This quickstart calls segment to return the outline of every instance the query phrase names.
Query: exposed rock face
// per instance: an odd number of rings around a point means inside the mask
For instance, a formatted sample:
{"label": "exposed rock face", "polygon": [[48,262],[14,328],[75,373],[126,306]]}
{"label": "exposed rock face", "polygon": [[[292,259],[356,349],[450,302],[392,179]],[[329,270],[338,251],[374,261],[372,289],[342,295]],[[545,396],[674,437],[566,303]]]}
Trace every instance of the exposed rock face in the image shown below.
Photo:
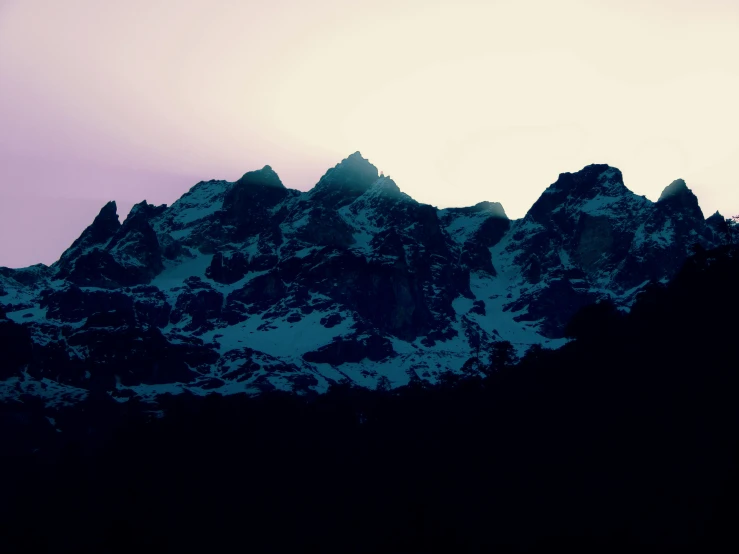
{"label": "exposed rock face", "polygon": [[219,252],[214,255],[209,266],[206,270],[206,277],[222,284],[230,285],[242,279],[249,271],[249,259],[242,253],[237,251],[226,254]]}
{"label": "exposed rock face", "polygon": [[500,241],[510,228],[510,222],[501,203],[481,202],[474,206],[463,208],[450,208],[442,212],[441,219],[448,233],[462,244],[462,263],[471,270],[483,271],[491,275],[496,274],[490,250],[494,246]]}
{"label": "exposed rock face", "polygon": [[0,309],[0,352],[2,352],[2,362],[0,365],[0,379],[6,379],[14,375],[20,370],[32,361],[33,353],[33,343],[31,334],[27,328],[7,319],[3,311]]}
{"label": "exposed rock face", "polygon": [[197,394],[271,390],[322,391],[332,382],[350,380],[371,388],[386,378],[396,385],[420,378],[434,380],[445,371],[458,371],[478,347],[484,353],[492,340],[511,340],[521,352],[534,343],[556,348],[572,315],[584,305],[607,298],[626,310],[646,283],[671,277],[696,243],[708,247],[727,240],[727,223],[718,213],[705,220],[696,199],[682,179],[671,183],[656,204],[627,190],[618,169],[595,164],[575,173],[562,173],[521,220],[510,221],[500,203],[482,202],[472,207],[439,209],[415,202],[357,152],[329,170],[309,193],[288,190],[270,166],[244,174],[237,182],[201,181],[170,207],[138,203],[121,225],[112,201],[54,265],[0,271],[0,345],[9,355],[0,378],[0,395],[30,390],[33,379],[69,398],[85,390],[103,390],[121,398],[136,394],[150,399],[165,390],[189,390]]}
{"label": "exposed rock face", "polygon": [[320,363],[327,363],[335,366],[339,366],[345,363],[357,363],[367,359],[374,362],[379,362],[395,354],[391,343],[383,337],[374,335],[363,337],[355,337],[341,338],[313,352],[307,352],[303,356],[306,361]]}
{"label": "exposed rock face", "polygon": [[620,171],[605,165],[592,165],[575,174],[565,173],[548,188],[523,219],[515,222],[498,249],[504,263],[522,269],[515,293],[519,298],[509,306],[514,311],[527,310],[518,317],[520,321],[542,321],[541,333],[550,337],[561,336],[562,326],[580,308],[598,299],[610,296],[624,307],[630,305],[636,292],[649,281],[663,279],[672,275],[688,255],[692,244],[713,245],[713,234],[707,226],[695,197],[682,180],[675,181],[665,191],[657,204],[636,195],[624,186]]}
{"label": "exposed rock face", "polygon": [[98,215],[90,226],[86,228],[77,240],[75,240],[69,249],[63,253],[58,264],[59,270],[63,270],[64,267],[71,263],[75,256],[95,246],[103,246],[115,236],[121,226],[117,212],[117,207],[115,201],[110,201],[100,211]]}
{"label": "exposed rock face", "polygon": [[705,221],[707,226],[712,236],[712,241],[717,244],[726,244],[731,243],[734,239],[733,235],[735,231],[730,225],[728,220],[717,211]]}
{"label": "exposed rock face", "polygon": [[366,161],[359,152],[355,152],[325,174],[314,188],[308,194],[311,202],[331,210],[336,210],[350,203],[366,192],[379,177],[377,169]]}
{"label": "exposed rock face", "polygon": [[223,294],[215,290],[208,284],[196,277],[191,277],[185,281],[186,289],[181,292],[177,298],[176,304],[170,316],[170,322],[175,325],[183,323],[185,319],[190,318],[183,326],[183,330],[195,334],[201,334],[205,331],[215,329],[213,321],[220,318],[224,300]]}
{"label": "exposed rock face", "polygon": [[262,233],[268,234],[275,243],[279,245],[280,241],[279,218],[275,218],[272,209],[290,195],[275,172],[269,166],[265,166],[262,170],[246,173],[226,192],[223,202],[222,223],[234,226],[231,235],[234,240],[241,241],[248,237]]}
{"label": "exposed rock face", "polygon": [[146,284],[163,269],[161,249],[158,238],[150,224],[150,220],[163,212],[166,206],[155,207],[148,205],[145,201],[134,206],[119,230],[108,244],[108,249],[113,258],[125,268],[130,276],[131,284]]}
{"label": "exposed rock face", "polygon": [[83,290],[73,284],[60,289],[46,289],[39,295],[39,307],[46,310],[46,319],[58,320],[64,322],[79,322],[97,313],[113,311],[132,311],[134,301],[132,297],[122,292],[95,290]]}
{"label": "exposed rock face", "polygon": [[118,221],[115,201],[106,204],[94,221],[52,267],[56,270],[56,277],[81,286],[90,286],[102,288],[113,288],[147,283],[163,269],[162,252],[157,235],[148,222],[164,211],[166,206],[155,207],[148,205],[145,201],[133,207],[128,217],[122,225]]}

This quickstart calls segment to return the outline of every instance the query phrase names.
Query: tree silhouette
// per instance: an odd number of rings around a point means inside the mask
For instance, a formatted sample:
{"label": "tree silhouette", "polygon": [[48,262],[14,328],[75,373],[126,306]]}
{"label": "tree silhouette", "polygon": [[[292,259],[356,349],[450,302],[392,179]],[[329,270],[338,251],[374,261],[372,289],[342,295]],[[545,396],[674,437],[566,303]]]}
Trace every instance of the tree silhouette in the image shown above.
{"label": "tree silhouette", "polygon": [[376,390],[385,392],[389,391],[392,387],[390,381],[388,377],[383,375],[379,377],[377,383]]}
{"label": "tree silhouette", "polygon": [[515,349],[511,342],[507,341],[495,341],[491,348],[491,355],[489,373],[502,371],[516,364],[518,360]]}
{"label": "tree silhouette", "polygon": [[478,355],[476,355],[467,359],[460,370],[463,375],[470,377],[479,375],[483,368]]}

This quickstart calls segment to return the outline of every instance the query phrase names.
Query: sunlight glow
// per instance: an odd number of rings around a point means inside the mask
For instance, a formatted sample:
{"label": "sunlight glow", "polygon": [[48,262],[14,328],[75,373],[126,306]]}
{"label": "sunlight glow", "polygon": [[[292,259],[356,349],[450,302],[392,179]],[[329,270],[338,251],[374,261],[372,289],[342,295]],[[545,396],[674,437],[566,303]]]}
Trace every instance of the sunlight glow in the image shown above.
{"label": "sunlight glow", "polygon": [[[296,1],[131,0],[127,2],[11,0],[0,3],[0,195],[104,201],[171,203],[199,179],[236,178],[246,171],[271,164],[287,186],[307,190],[332,166],[356,149],[396,181],[402,190],[420,201],[444,207],[500,200],[511,217],[521,217],[560,172],[575,171],[590,163],[607,163],[621,168],[627,187],[654,200],[673,179],[683,178],[696,193],[705,212],[739,213],[739,179],[733,165],[739,153],[739,63],[739,3],[720,0],[667,0],[460,1],[378,0],[369,4],[338,0]],[[122,173],[152,176],[142,180],[114,178]]]}

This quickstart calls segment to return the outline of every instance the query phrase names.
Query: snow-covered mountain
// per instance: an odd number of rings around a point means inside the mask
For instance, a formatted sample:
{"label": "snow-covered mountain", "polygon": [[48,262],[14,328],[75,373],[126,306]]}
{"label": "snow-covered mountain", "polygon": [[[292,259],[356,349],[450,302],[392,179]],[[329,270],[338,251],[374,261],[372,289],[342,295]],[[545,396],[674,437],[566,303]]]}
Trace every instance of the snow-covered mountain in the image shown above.
{"label": "snow-covered mountain", "polygon": [[466,360],[496,340],[509,340],[522,352],[534,343],[553,348],[564,344],[563,328],[580,307],[607,297],[626,310],[644,285],[672,277],[695,243],[710,247],[723,242],[723,219],[718,213],[706,221],[696,198],[681,179],[670,184],[656,203],[628,191],[617,168],[593,164],[575,173],[562,173],[521,220],[509,220],[501,204],[485,202],[466,208],[440,209],[414,201],[357,152],[329,170],[308,193],[287,189],[269,166],[247,173],[236,182],[201,181],[170,207],[139,203],[121,225],[112,201],[54,265],[16,269],[0,268],[0,334],[3,350],[0,372],[0,396],[11,397],[31,392],[53,402],[74,402],[95,387],[122,399],[135,394],[148,399],[165,392],[228,393],[271,390],[325,391],[331,382],[350,381],[366,387],[403,385],[414,379],[435,381],[442,372],[460,371]]}

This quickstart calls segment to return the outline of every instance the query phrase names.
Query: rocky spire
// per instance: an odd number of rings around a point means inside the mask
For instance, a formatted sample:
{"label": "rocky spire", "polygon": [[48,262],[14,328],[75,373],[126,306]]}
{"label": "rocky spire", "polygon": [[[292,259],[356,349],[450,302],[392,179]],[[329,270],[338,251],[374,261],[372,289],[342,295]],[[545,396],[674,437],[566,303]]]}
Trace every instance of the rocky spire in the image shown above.
{"label": "rocky spire", "polygon": [[104,205],[94,220],[81,234],[62,255],[56,265],[63,266],[73,258],[84,250],[96,245],[104,245],[117,233],[121,226],[117,212],[117,206],[115,201],[110,201]]}
{"label": "rocky spire", "polygon": [[720,244],[727,242],[731,237],[731,231],[729,223],[725,217],[717,210],[713,215],[706,219],[706,225],[713,235],[714,241]]}
{"label": "rocky spire", "polygon": [[[124,267],[130,266],[137,268],[136,275],[130,276],[133,282],[146,283],[163,269],[160,246],[157,235],[150,225],[149,219],[164,207],[149,205],[145,200],[132,208],[131,212],[108,245],[108,249],[115,259]],[[133,273],[130,269],[128,273]]]}
{"label": "rocky spire", "polygon": [[152,218],[156,217],[165,211],[167,207],[165,204],[157,206],[150,204],[145,200],[134,205],[127,216],[127,220],[133,218],[142,218],[150,221]]}
{"label": "rocky spire", "polygon": [[704,220],[704,216],[696,196],[687,186],[683,179],[677,179],[664,189],[658,201],[658,205],[671,211],[696,220]]}
{"label": "rocky spire", "polygon": [[255,186],[272,187],[284,189],[286,188],[275,171],[269,165],[265,165],[262,169],[245,173],[235,184],[237,186]]}
{"label": "rocky spire", "polygon": [[117,206],[115,201],[109,201],[101,210],[92,223],[81,235],[73,245],[79,242],[83,242],[87,244],[99,244],[107,241],[117,232],[121,225],[117,211]]}
{"label": "rocky spire", "polygon": [[268,164],[260,170],[245,173],[225,194],[223,202],[223,221],[234,226],[234,238],[239,241],[251,234],[265,232],[270,228],[271,214],[270,210],[290,195],[291,191],[284,186],[276,172]]}
{"label": "rocky spire", "polygon": [[333,168],[329,169],[310,193],[312,201],[320,203],[327,207],[338,208],[349,203],[368,190],[371,185],[380,177],[377,168],[366,159],[357,151],[343,160]]}
{"label": "rocky spire", "polygon": [[684,180],[682,179],[676,179],[669,185],[664,189],[658,201],[662,201],[666,200],[671,197],[690,192]]}

